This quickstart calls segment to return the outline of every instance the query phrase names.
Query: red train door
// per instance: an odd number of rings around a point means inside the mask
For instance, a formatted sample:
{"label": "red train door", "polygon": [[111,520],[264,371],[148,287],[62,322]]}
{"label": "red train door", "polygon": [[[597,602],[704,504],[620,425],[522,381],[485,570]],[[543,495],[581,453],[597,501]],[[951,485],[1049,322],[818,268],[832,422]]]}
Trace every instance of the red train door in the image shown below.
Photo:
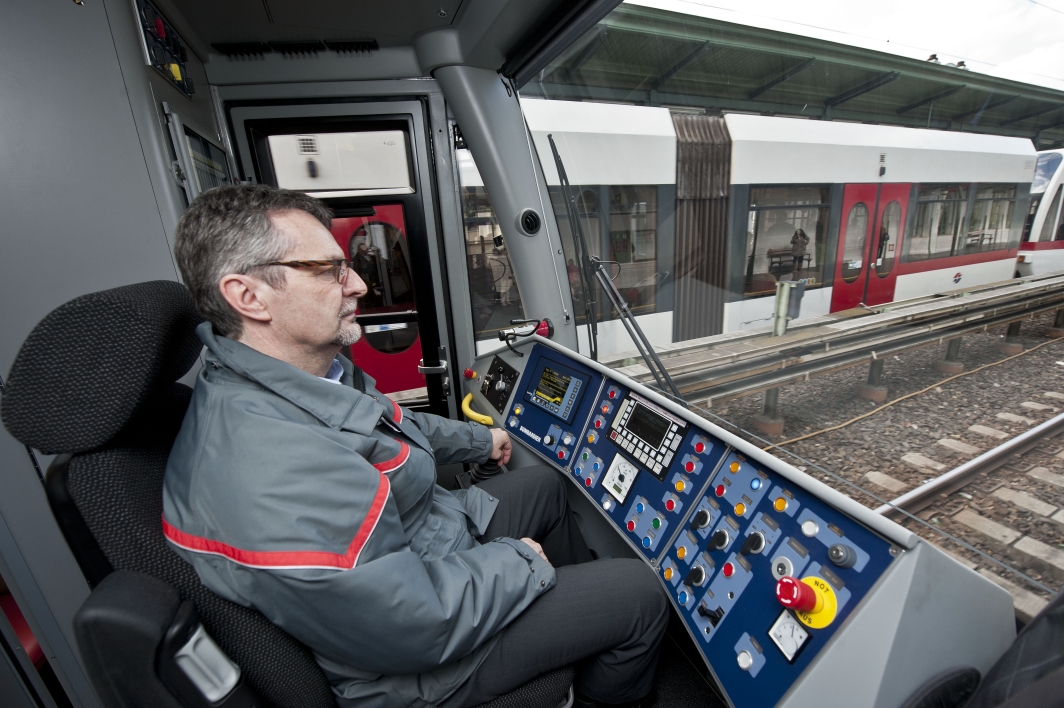
{"label": "red train door", "polygon": [[426,377],[418,372],[418,365],[423,356],[418,321],[406,223],[402,203],[363,208],[367,215],[334,218],[331,230],[334,238],[348,256],[353,268],[367,285],[367,294],[359,303],[359,321],[363,329],[363,337],[344,353],[376,380],[377,387],[383,394],[420,389],[426,386]]}
{"label": "red train door", "polygon": [[910,184],[884,184],[879,187],[877,212],[873,229],[871,233],[875,235],[870,244],[870,253],[863,302],[868,305],[875,305],[893,301],[900,253],[907,213],[907,209],[911,188]]}
{"label": "red train door", "polygon": [[845,310],[859,305],[863,299],[868,278],[868,265],[873,217],[875,211],[878,184],[850,184],[845,187],[830,311]]}

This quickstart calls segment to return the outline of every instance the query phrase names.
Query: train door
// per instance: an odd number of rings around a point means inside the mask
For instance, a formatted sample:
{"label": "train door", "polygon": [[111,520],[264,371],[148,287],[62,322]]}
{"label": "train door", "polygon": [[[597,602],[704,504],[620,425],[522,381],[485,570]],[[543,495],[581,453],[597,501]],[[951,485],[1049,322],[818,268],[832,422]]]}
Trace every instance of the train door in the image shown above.
{"label": "train door", "polygon": [[877,184],[850,184],[845,187],[831,306],[830,311],[843,310],[858,306],[863,300],[869,273],[868,265],[873,219],[876,208]]}
{"label": "train door", "polygon": [[863,302],[867,305],[875,305],[890,302],[894,299],[894,293],[897,276],[897,270],[911,186],[907,184],[884,184],[879,187],[877,214],[872,231],[873,237],[870,244],[867,272]]}
{"label": "train door", "polygon": [[436,219],[422,103],[415,101],[393,101],[276,106],[231,106],[230,112],[241,169],[259,182],[305,192],[322,200],[334,213],[331,233],[369,289],[360,303],[358,320],[364,336],[344,353],[376,380],[377,387],[406,405],[447,416],[450,409],[446,356],[449,326],[447,308],[438,306],[441,281]]}

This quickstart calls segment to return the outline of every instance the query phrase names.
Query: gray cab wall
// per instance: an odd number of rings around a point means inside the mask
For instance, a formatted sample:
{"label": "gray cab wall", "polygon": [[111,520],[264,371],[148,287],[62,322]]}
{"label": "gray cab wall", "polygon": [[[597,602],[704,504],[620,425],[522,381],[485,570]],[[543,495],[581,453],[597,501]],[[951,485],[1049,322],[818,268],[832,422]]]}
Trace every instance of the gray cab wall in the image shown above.
{"label": "gray cab wall", "polygon": [[[138,44],[129,0],[84,3],[45,0],[40,2],[6,2],[0,31],[0,155],[0,201],[4,230],[0,276],[0,372],[5,378],[20,345],[34,325],[55,306],[84,293],[152,279],[177,279],[167,237],[184,203],[168,171],[168,148],[153,97],[170,101],[202,119],[209,95],[202,75],[203,97],[193,104],[179,94],[168,97],[165,82],[152,86]],[[71,619],[89,591],[52,517],[36,470],[26,450],[0,429],[0,568],[73,702],[80,707],[98,705],[77,662]]]}

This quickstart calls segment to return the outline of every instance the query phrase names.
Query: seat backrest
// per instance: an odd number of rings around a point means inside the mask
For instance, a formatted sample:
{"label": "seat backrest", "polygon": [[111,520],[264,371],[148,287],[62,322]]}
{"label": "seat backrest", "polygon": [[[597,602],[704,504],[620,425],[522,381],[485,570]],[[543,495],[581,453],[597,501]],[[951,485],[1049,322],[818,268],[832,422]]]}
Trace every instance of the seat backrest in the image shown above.
{"label": "seat backrest", "polygon": [[279,707],[333,708],[336,702],[327,680],[308,649],[255,610],[226,601],[201,584],[193,568],[169,549],[161,531],[162,483],[167,459],[191,396],[191,389],[177,382],[194,364],[202,348],[194,329],[201,320],[184,285],[168,281],[154,281],[88,294],[58,307],[37,325],[21,348],[12,367],[0,407],[0,415],[9,432],[22,443],[46,453],[64,454],[48,472],[49,498],[64,533],[91,585],[113,568],[151,574],[175,586],[182,599],[192,600],[207,631],[243,672],[246,679],[262,698]]}

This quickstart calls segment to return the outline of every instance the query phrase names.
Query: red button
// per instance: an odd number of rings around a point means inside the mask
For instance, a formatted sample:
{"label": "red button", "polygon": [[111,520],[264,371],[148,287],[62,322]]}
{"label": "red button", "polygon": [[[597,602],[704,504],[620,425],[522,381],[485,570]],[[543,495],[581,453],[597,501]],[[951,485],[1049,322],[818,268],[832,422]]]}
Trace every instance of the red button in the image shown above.
{"label": "red button", "polygon": [[590,487],[592,486],[593,482],[592,478],[589,477],[585,479],[585,486]]}
{"label": "red button", "polygon": [[689,472],[689,473],[694,471],[695,467],[695,463],[694,462],[689,460],[685,463],[684,467],[685,471]]}
{"label": "red button", "polygon": [[634,531],[636,527],[636,525],[634,521],[631,520],[627,522],[627,529],[630,531]]}
{"label": "red button", "polygon": [[609,411],[609,404],[604,404],[601,409],[603,414],[607,414]]}
{"label": "red button", "polygon": [[729,562],[724,564],[722,571],[723,575],[728,578],[732,577],[734,573],[735,569],[732,563]]}
{"label": "red button", "polygon": [[565,451],[563,450],[558,450],[557,455],[558,459],[564,459],[565,457]]}
{"label": "red button", "polygon": [[611,400],[612,399],[616,397],[617,391],[615,390],[611,390],[608,392],[608,396]]}
{"label": "red button", "polygon": [[696,453],[700,453],[704,452],[705,448],[705,444],[701,441],[697,441],[694,446]]}
{"label": "red button", "polygon": [[719,498],[725,495],[726,489],[724,485],[720,483],[715,489],[715,493]]}
{"label": "red button", "polygon": [[617,432],[615,431],[611,431],[610,436],[611,439],[615,440],[617,437]]}
{"label": "red button", "polygon": [[602,426],[602,420],[600,419],[596,419],[594,424],[596,428],[601,428]]}
{"label": "red button", "polygon": [[776,593],[778,601],[784,606],[802,612],[810,612],[816,607],[817,599],[814,589],[793,576],[785,576],[777,582]]}
{"label": "red button", "polygon": [[665,505],[667,510],[672,512],[675,508],[675,501],[671,499],[670,499],[668,500],[667,500]]}

